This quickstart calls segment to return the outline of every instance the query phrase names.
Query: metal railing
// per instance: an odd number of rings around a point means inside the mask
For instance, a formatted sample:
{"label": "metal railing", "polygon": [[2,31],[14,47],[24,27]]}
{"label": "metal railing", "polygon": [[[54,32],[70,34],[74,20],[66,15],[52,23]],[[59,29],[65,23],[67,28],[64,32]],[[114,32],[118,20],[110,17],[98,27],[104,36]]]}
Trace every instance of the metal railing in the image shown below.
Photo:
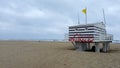
{"label": "metal railing", "polygon": [[103,40],[108,41],[112,41],[113,39],[113,35],[109,34],[105,35],[103,35],[96,37],[94,37],[94,41],[97,41],[95,40],[100,41],[105,41]]}

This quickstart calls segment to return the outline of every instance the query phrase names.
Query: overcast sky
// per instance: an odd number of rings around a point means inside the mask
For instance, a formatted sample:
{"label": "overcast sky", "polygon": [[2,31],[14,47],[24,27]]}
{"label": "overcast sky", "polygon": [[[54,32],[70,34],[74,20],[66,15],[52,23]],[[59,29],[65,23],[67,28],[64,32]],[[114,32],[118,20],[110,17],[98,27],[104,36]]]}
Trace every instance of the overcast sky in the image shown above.
{"label": "overcast sky", "polygon": [[114,39],[116,39],[120,40],[120,18],[120,0],[0,0],[0,39],[9,39],[16,40],[14,39],[21,40],[29,40],[48,39],[64,39],[64,34],[67,33],[68,33],[68,26],[77,24],[77,15],[79,12],[80,19],[80,23],[83,24],[85,23],[84,14],[80,11],[84,8],[87,7],[88,19],[88,23],[92,23],[99,22],[103,21],[102,8],[104,8],[106,19],[107,25],[106,23],[107,32],[114,35]]}

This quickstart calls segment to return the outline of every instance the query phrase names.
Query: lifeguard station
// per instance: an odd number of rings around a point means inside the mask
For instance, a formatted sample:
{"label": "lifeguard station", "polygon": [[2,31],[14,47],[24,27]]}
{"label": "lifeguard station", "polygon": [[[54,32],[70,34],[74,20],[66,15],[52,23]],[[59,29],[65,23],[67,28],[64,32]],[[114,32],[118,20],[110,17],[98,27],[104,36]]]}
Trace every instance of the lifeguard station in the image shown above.
{"label": "lifeguard station", "polygon": [[[113,39],[113,35],[109,34],[108,35],[106,31],[105,24],[102,22],[96,22],[98,23],[83,24],[81,24],[73,26],[69,26],[69,41],[73,43],[75,49],[77,50],[84,51],[92,49],[93,47],[95,50],[95,52],[100,52],[101,49],[103,52],[108,52],[110,47],[110,43],[111,43]],[[93,45],[92,48],[91,47],[91,43]],[[102,43],[102,49],[101,47],[100,43],[101,45]]]}

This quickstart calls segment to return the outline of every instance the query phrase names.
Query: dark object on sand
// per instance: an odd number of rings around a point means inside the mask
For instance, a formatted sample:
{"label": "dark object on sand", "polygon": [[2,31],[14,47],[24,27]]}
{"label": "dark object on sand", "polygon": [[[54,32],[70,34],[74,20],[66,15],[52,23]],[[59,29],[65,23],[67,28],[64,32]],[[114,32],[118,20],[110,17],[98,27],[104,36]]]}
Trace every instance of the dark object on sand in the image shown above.
{"label": "dark object on sand", "polygon": [[95,46],[92,46],[92,47],[91,51],[95,51]]}

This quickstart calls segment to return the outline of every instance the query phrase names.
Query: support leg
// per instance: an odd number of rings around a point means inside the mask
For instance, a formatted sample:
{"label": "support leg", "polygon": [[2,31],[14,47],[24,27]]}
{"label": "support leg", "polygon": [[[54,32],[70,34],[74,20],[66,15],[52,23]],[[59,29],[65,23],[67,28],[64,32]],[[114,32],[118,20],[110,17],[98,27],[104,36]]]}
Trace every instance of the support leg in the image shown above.
{"label": "support leg", "polygon": [[87,50],[90,50],[90,43],[88,43],[87,46]]}
{"label": "support leg", "polygon": [[80,44],[79,42],[74,42],[76,43],[74,47],[76,48],[74,49],[78,49]]}
{"label": "support leg", "polygon": [[100,50],[99,43],[95,43],[95,52],[100,52]]}
{"label": "support leg", "polygon": [[107,52],[106,45],[106,43],[103,43],[103,49],[102,47],[103,52]]}
{"label": "support leg", "polygon": [[82,43],[78,42],[77,43],[77,49],[75,50],[84,51],[83,48],[83,47]]}
{"label": "support leg", "polygon": [[103,43],[103,52],[105,52],[109,51],[110,48],[109,43]]}
{"label": "support leg", "polygon": [[110,47],[109,43],[106,43],[106,45],[107,53],[109,51]]}
{"label": "support leg", "polygon": [[83,49],[84,51],[87,50],[87,43],[83,43]]}

